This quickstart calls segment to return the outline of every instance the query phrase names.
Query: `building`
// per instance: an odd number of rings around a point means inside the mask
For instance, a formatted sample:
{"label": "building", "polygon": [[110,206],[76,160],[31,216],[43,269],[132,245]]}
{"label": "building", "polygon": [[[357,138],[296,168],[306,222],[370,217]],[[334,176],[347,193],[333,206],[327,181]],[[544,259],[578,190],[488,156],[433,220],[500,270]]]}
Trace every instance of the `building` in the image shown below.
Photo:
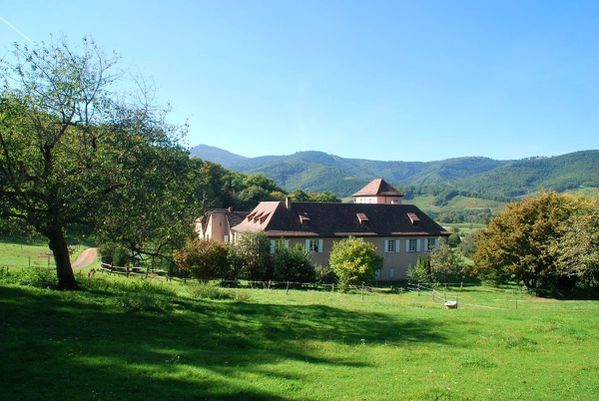
{"label": "building", "polygon": [[300,244],[311,254],[314,264],[327,265],[332,247],[335,241],[351,236],[360,237],[375,244],[384,260],[384,267],[377,275],[377,279],[387,281],[404,279],[409,267],[415,265],[418,257],[425,255],[437,246],[439,238],[446,237],[450,234],[414,205],[400,204],[403,195],[382,179],[376,179],[354,194],[355,203],[325,203],[278,201],[270,201],[262,202],[236,225],[230,227],[233,241],[239,236],[251,232],[264,232],[271,240],[271,248],[273,252],[278,243],[290,247]]}
{"label": "building", "polygon": [[233,236],[232,227],[241,223],[250,212],[238,211],[233,211],[232,208],[219,208],[215,209],[211,209],[201,217],[196,219],[194,229],[200,238],[209,239],[227,243],[232,242]]}

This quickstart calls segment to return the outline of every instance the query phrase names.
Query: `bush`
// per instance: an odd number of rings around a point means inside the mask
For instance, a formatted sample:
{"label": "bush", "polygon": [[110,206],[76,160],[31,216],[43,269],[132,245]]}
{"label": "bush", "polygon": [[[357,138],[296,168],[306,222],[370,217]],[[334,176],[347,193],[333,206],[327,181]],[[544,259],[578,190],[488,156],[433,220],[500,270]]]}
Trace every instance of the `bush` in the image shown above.
{"label": "bush", "polygon": [[131,253],[125,249],[125,248],[121,246],[115,245],[113,249],[112,258],[112,264],[116,266],[127,266],[127,265],[131,259],[129,255]]}
{"label": "bush", "polygon": [[383,258],[377,254],[377,250],[375,245],[360,238],[349,237],[334,244],[329,259],[332,270],[334,271],[338,278],[340,287],[343,288],[349,285],[356,285],[374,279],[376,271],[382,268],[383,264]]}
{"label": "bush", "polygon": [[282,246],[278,246],[275,251],[273,258],[273,278],[278,281],[307,282],[311,282],[315,281],[316,275],[315,269],[307,252],[299,243],[291,249]]}
{"label": "bush", "polygon": [[[146,312],[165,313],[171,309],[171,303],[177,295],[170,291],[166,291],[160,286],[145,280],[135,280],[123,285],[117,285],[114,289],[119,292],[114,296],[113,301],[116,307],[127,313]],[[114,282],[110,284],[114,287]]]}
{"label": "bush", "polygon": [[264,233],[244,233],[231,248],[230,253],[229,262],[231,266],[230,268],[232,272],[239,272],[240,275],[251,280],[271,280],[273,269],[272,262],[272,258],[270,254],[270,241]]}
{"label": "bush", "polygon": [[419,257],[415,266],[410,266],[407,272],[407,276],[411,282],[415,282],[428,283],[433,281],[431,275],[429,261],[423,257]]}
{"label": "bush", "polygon": [[177,266],[182,272],[187,272],[196,278],[204,281],[224,277],[228,268],[228,247],[224,244],[213,240],[196,238],[187,242],[182,249],[174,253],[174,259]]}
{"label": "bush", "polygon": [[56,274],[54,270],[40,267],[32,267],[30,268],[14,269],[8,273],[3,270],[0,270],[0,280],[8,284],[14,284],[34,287],[39,288],[54,288],[57,284]]}
{"label": "bush", "polygon": [[320,283],[331,284],[337,282],[338,278],[330,266],[315,265],[315,269],[316,277],[316,281]]}
{"label": "bush", "polygon": [[448,282],[450,277],[458,277],[463,279],[469,273],[468,268],[459,249],[450,247],[445,241],[441,240],[438,248],[433,250],[430,254],[430,262],[429,260],[431,278],[437,282]]}
{"label": "bush", "polygon": [[189,291],[192,297],[198,299],[228,300],[243,301],[249,299],[248,293],[237,291],[227,291],[208,283],[189,284]]}

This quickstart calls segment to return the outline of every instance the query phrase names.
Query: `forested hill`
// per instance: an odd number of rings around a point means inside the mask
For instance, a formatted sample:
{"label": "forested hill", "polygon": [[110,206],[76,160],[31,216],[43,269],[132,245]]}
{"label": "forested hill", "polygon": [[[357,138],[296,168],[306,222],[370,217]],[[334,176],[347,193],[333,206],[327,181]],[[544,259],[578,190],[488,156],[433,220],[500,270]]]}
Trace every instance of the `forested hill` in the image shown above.
{"label": "forested hill", "polygon": [[599,187],[599,150],[589,150],[551,157],[516,160],[495,160],[483,157],[466,157],[427,162],[379,161],[359,159],[348,159],[316,151],[302,152],[284,156],[267,156],[247,158],[216,148],[201,145],[190,150],[192,155],[221,164],[225,167],[240,172],[260,172],[271,178],[287,190],[301,189],[307,191],[331,191],[340,196],[347,196],[373,178],[381,177],[401,188],[421,193],[454,190],[468,192],[484,198],[512,198],[544,188],[561,191],[583,187]]}

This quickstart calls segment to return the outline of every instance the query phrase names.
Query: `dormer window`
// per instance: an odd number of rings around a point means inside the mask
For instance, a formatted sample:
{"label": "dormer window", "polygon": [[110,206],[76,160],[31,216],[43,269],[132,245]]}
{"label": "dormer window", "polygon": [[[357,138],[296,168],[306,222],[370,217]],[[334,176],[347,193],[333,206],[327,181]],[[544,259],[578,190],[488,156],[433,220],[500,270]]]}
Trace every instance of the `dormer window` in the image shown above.
{"label": "dormer window", "polygon": [[414,213],[407,213],[407,215],[412,225],[418,225],[420,221],[419,217]]}
{"label": "dormer window", "polygon": [[259,220],[260,224],[264,223],[264,222],[268,217],[270,214],[271,213],[267,213],[265,214],[259,218]]}
{"label": "dormer window", "polygon": [[302,224],[302,225],[310,223],[310,219],[306,212],[305,214],[300,214],[299,216],[300,224]]}
{"label": "dormer window", "polygon": [[260,218],[261,216],[262,218],[263,212],[261,212],[257,214],[253,217],[253,222],[256,223]]}
{"label": "dormer window", "polygon": [[369,220],[365,213],[357,213],[356,215],[360,224],[364,224],[368,222]]}

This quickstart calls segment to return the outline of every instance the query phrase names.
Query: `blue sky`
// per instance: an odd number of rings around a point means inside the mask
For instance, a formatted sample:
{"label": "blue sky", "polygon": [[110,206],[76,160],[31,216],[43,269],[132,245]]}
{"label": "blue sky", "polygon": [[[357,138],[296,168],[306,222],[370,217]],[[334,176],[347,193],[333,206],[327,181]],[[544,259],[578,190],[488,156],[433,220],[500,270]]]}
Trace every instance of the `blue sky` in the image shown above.
{"label": "blue sky", "polygon": [[319,150],[343,156],[385,160],[430,160],[475,155],[504,159],[561,154],[578,150],[599,148],[599,1],[371,1],[212,1],[104,1],[99,2],[23,1],[2,1],[0,16],[0,57],[7,55],[13,41],[26,41],[15,29],[35,41],[47,40],[51,33],[74,41],[89,34],[107,51],[116,51],[121,57],[119,68],[154,81],[161,102],[172,103],[172,122],[189,121],[188,145],[205,143],[248,156],[287,154],[303,150]]}

